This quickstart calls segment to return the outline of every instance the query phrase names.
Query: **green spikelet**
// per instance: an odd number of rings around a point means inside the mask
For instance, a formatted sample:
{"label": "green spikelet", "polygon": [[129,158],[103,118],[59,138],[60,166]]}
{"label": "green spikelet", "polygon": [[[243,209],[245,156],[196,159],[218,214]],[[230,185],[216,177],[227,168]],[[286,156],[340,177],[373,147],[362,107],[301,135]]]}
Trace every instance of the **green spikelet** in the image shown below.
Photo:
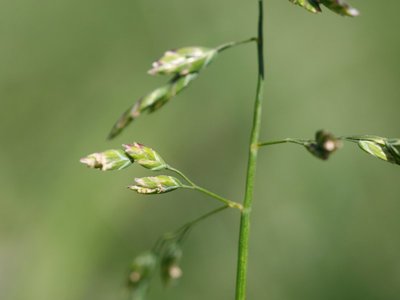
{"label": "green spikelet", "polygon": [[167,165],[158,153],[152,149],[141,144],[137,143],[127,144],[123,145],[126,154],[132,158],[135,162],[144,167],[153,171],[165,169]]}
{"label": "green spikelet", "polygon": [[359,15],[359,11],[348,4],[342,0],[320,0],[320,4],[321,3],[329,9],[334,12],[340,15],[345,16],[355,17]]}
{"label": "green spikelet", "polygon": [[129,189],[133,190],[140,194],[155,194],[166,193],[174,190],[178,188],[183,187],[182,183],[176,178],[171,176],[161,175],[159,176],[151,177],[135,178],[135,184],[129,187]]}
{"label": "green spikelet", "polygon": [[154,75],[166,75],[175,74],[183,76],[191,73],[195,73],[199,72],[209,64],[216,56],[218,52],[216,49],[201,47],[185,47],[174,50],[170,50],[164,53],[164,54],[160,59],[153,63],[152,68],[148,72],[149,74]]}
{"label": "green spikelet", "polygon": [[190,84],[198,75],[197,73],[192,73],[185,76],[178,76],[173,79],[167,84],[161,87],[156,89],[147,95],[140,99],[123,114],[115,124],[112,129],[109,135],[109,140],[116,136],[134,120],[139,117],[142,113],[146,112],[150,113],[155,111],[160,108]]}
{"label": "green spikelet", "polygon": [[93,153],[81,159],[80,162],[86,165],[91,168],[98,169],[104,171],[117,170],[121,170],[131,165],[133,162],[125,153],[123,150],[116,150],[112,149],[114,150],[109,150],[102,152],[97,153]]}
{"label": "green spikelet", "polygon": [[395,164],[400,165],[400,139],[390,138],[385,138],[377,136],[365,135],[367,136],[358,136],[347,138],[349,140],[356,141],[361,149],[373,156],[385,161]]}

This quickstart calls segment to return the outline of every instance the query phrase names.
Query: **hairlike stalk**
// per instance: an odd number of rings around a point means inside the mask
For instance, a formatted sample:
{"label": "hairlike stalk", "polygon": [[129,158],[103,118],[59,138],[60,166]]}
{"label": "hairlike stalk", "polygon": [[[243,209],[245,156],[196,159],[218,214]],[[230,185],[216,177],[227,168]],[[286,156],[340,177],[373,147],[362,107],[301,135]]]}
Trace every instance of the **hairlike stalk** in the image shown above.
{"label": "hairlike stalk", "polygon": [[204,188],[196,184],[185,175],[184,173],[177,169],[167,165],[167,169],[179,175],[189,183],[191,185],[184,185],[183,187],[188,189],[192,189],[198,191],[211,197],[219,201],[224,203],[226,205],[231,208],[235,208],[241,210],[243,209],[243,206],[239,203],[230,200],[223,197]]}
{"label": "hairlike stalk", "polygon": [[244,44],[252,42],[257,42],[257,38],[255,37],[253,37],[248,39],[236,42],[230,42],[222,45],[218,47],[217,46],[217,51],[220,52],[221,52],[232,47],[233,47]]}
{"label": "hairlike stalk", "polygon": [[261,123],[263,94],[264,90],[264,59],[263,50],[264,46],[263,39],[263,0],[258,0],[259,9],[258,30],[257,46],[258,60],[258,80],[254,108],[253,123],[249,147],[248,163],[247,172],[245,197],[241,214],[240,229],[238,248],[237,276],[236,279],[236,300],[246,300],[247,273],[249,241],[250,227],[250,215],[252,206],[253,198],[254,182],[255,178],[259,139]]}

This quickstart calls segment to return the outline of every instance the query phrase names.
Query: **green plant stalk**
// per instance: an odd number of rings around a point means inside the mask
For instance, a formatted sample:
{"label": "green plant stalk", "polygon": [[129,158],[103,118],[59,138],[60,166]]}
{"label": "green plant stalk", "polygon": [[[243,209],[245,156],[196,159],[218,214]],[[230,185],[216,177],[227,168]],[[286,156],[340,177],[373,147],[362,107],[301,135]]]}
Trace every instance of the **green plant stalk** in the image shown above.
{"label": "green plant stalk", "polygon": [[256,36],[242,41],[234,42],[230,42],[222,45],[216,48],[217,51],[220,52],[221,52],[232,47],[233,47],[244,44],[249,43],[254,41],[255,43],[257,40]]}
{"label": "green plant stalk", "polygon": [[228,206],[230,205],[224,205],[213,210],[187,223],[178,230],[179,231],[180,231],[188,227],[191,227],[204,220],[230,207]]}
{"label": "green plant stalk", "polygon": [[187,223],[179,229],[178,228],[178,232],[180,232],[179,239],[180,242],[184,239],[188,232],[196,225],[206,219],[230,207],[229,205],[224,205],[205,214],[192,221]]}
{"label": "green plant stalk", "polygon": [[197,185],[187,177],[184,173],[177,169],[172,167],[169,165],[167,165],[166,169],[171,171],[177,174],[187,181],[190,185],[195,186]]}
{"label": "green plant stalk", "polygon": [[258,30],[257,46],[258,60],[258,78],[255,103],[254,108],[253,123],[249,147],[248,166],[247,171],[245,197],[241,214],[240,229],[238,247],[238,255],[236,285],[236,300],[246,300],[247,273],[249,241],[250,227],[250,215],[252,206],[253,198],[254,182],[255,178],[259,139],[261,123],[263,94],[264,92],[264,56],[263,52],[264,48],[263,37],[263,0],[258,0],[259,9]]}
{"label": "green plant stalk", "polygon": [[218,200],[224,203],[231,208],[235,208],[240,210],[241,211],[243,210],[243,206],[239,203],[229,200],[218,195],[214,193],[196,185],[192,187],[194,188],[194,189],[205,194]]}
{"label": "green plant stalk", "polygon": [[189,231],[196,225],[204,220],[229,208],[231,207],[228,205],[224,205],[222,206],[217,208],[211,211],[210,211],[203,215],[193,220],[188,222],[176,230],[172,232],[170,232],[163,234],[163,236],[159,238],[153,248],[153,251],[157,253],[160,252],[166,241],[171,240],[177,240],[178,242],[182,242],[182,241],[186,236]]}
{"label": "green plant stalk", "polygon": [[304,146],[306,144],[310,142],[310,141],[298,139],[288,138],[284,138],[286,139],[273,141],[263,142],[259,143],[258,146],[261,147],[265,146],[281,144],[286,143],[290,143],[302,145]]}

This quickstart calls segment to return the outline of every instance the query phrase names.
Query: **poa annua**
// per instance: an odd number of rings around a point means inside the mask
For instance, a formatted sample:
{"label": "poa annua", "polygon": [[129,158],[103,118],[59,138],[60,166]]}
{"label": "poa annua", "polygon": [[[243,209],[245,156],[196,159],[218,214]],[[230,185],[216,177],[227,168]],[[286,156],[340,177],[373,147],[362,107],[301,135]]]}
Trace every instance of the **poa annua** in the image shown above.
{"label": "poa annua", "polygon": [[[368,135],[356,136],[336,136],[323,130],[317,131],[313,139],[288,138],[272,141],[260,141],[259,136],[261,125],[261,117],[264,83],[263,5],[263,0],[258,0],[259,14],[257,36],[238,42],[230,42],[214,48],[200,47],[187,47],[168,51],[152,65],[148,74],[170,76],[170,80],[164,85],[148,93],[126,110],[112,128],[109,137],[111,139],[120,134],[130,123],[143,114],[155,112],[185,89],[201,74],[204,69],[226,50],[247,43],[255,43],[257,47],[258,67],[258,80],[254,108],[253,125],[250,136],[245,196],[243,201],[232,201],[196,184],[177,168],[168,164],[168,160],[151,148],[138,143],[126,144],[119,148],[91,154],[81,159],[81,162],[92,168],[99,169],[103,171],[120,170],[136,164],[154,172],[162,172],[162,175],[136,178],[129,189],[143,195],[167,193],[180,189],[188,189],[202,193],[222,203],[220,207],[184,225],[179,229],[162,235],[156,242],[153,248],[136,257],[131,266],[128,281],[132,299],[145,299],[153,276],[159,272],[165,285],[173,285],[181,276],[180,260],[183,252],[183,242],[194,226],[200,222],[227,209],[236,209],[240,214],[240,230],[238,242],[238,252],[236,284],[236,300],[246,300],[246,286],[249,240],[250,214],[252,206],[255,174],[258,154],[263,147],[286,143],[291,143],[301,146],[318,159],[326,160],[346,142],[358,145],[360,149],[373,156],[389,163],[400,164],[400,139],[394,139]],[[356,17],[360,13],[342,0],[289,0],[293,3],[304,8],[313,13],[321,12],[324,7],[342,16]]]}

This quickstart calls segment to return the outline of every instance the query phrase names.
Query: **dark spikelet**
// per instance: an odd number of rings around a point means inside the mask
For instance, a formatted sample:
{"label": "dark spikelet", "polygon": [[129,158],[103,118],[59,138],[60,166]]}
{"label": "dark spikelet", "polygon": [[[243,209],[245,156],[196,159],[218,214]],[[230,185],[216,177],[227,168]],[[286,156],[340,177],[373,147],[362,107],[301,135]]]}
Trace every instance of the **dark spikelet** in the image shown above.
{"label": "dark spikelet", "polygon": [[136,103],[123,113],[118,120],[113,126],[108,136],[109,141],[110,140],[114,138],[121,133],[124,128],[128,126],[131,122],[141,114],[140,109],[142,99],[139,99]]}
{"label": "dark spikelet", "polygon": [[129,124],[143,113],[146,112],[151,113],[159,109],[172,99],[175,96],[188,86],[198,75],[197,73],[191,73],[184,76],[176,76],[165,85],[158,88],[154,90],[148,94],[137,101],[134,105],[124,112],[117,122],[113,126],[109,135],[108,134],[108,139],[112,139],[121,133]]}

